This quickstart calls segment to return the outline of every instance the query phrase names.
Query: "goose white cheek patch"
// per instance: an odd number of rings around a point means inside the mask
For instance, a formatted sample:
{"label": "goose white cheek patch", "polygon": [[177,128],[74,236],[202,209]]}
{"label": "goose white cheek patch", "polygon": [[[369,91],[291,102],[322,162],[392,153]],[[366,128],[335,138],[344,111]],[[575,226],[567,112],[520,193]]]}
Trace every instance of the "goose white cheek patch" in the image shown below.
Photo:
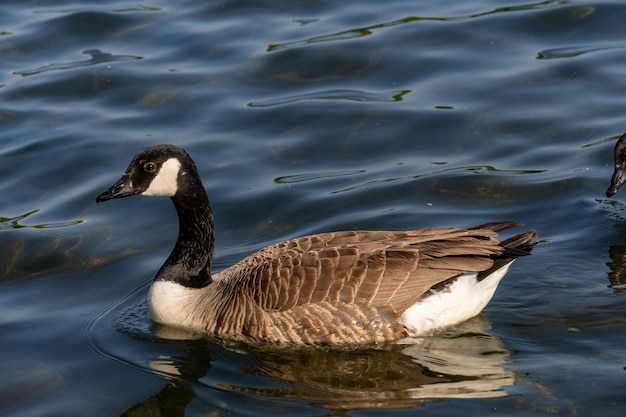
{"label": "goose white cheek patch", "polygon": [[158,173],[154,178],[147,189],[140,195],[149,196],[174,196],[177,191],[177,180],[181,165],[177,158],[170,158],[163,163]]}

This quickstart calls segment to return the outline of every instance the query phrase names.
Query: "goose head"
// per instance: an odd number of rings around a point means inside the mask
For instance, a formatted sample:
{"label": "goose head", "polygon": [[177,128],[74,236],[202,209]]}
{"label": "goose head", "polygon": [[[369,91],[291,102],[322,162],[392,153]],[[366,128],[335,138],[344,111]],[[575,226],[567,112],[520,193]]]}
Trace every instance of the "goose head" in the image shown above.
{"label": "goose head", "polygon": [[173,281],[188,287],[202,287],[211,282],[210,269],[214,245],[213,216],[207,195],[193,160],[183,149],[172,145],[157,145],[141,150],[135,155],[122,177],[107,190],[97,196],[96,202],[102,202],[118,198],[137,195],[146,196],[166,196],[170,197],[177,211],[179,219],[179,235],[174,249],[155,277],[156,280]]}
{"label": "goose head", "polygon": [[96,201],[101,202],[113,199],[136,195],[151,196],[168,196],[173,198],[184,193],[185,189],[191,186],[190,182],[195,182],[197,175],[197,171],[193,162],[189,156],[183,149],[170,145],[157,145],[145,149],[136,154],[121,178],[106,191],[97,196]]}
{"label": "goose head", "polygon": [[615,146],[614,153],[614,171],[610,185],[606,192],[607,197],[612,197],[621,187],[626,181],[626,133],[620,137]]}

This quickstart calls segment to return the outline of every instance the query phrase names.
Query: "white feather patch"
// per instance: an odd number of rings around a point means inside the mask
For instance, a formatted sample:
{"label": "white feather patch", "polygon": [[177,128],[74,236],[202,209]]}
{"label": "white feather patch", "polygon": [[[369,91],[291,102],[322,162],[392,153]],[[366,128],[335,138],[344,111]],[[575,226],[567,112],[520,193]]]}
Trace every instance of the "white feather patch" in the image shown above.
{"label": "white feather patch", "polygon": [[[151,285],[148,297],[148,303],[152,319],[158,323],[178,327],[189,327],[189,317],[190,313],[187,309],[194,299],[193,294],[197,293],[197,289],[190,289],[176,283],[167,281],[156,281]],[[200,306],[195,307],[200,309]]]}
{"label": "white feather patch", "polygon": [[170,158],[163,163],[158,173],[152,181],[147,190],[141,194],[145,196],[169,196],[171,197],[175,195],[177,191],[177,180],[181,165],[179,160],[176,158]]}
{"label": "white feather patch", "polygon": [[449,287],[418,302],[406,310],[401,317],[401,322],[406,328],[410,336],[424,336],[444,328],[461,323],[479,314],[491,299],[500,281],[508,270],[510,263],[491,274],[479,282],[476,281],[477,274],[463,274]]}

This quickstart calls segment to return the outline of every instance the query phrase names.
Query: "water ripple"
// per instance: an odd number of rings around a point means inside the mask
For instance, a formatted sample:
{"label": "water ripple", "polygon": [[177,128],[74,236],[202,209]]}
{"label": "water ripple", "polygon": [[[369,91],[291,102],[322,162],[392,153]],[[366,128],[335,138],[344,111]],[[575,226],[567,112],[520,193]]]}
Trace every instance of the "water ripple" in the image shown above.
{"label": "water ripple", "polygon": [[285,176],[278,177],[274,181],[279,184],[287,184],[304,182],[313,181],[321,179],[332,178],[346,176],[352,176],[364,173],[367,171],[362,169],[360,170],[334,171],[335,172],[321,172],[301,174]]}
{"label": "water ripple", "polygon": [[411,90],[400,90],[385,92],[367,92],[359,90],[343,89],[335,89],[309,93],[299,94],[264,100],[249,103],[248,106],[253,107],[269,107],[288,104],[301,101],[314,100],[344,100],[366,102],[397,102],[403,100],[403,96],[411,92]]}
{"label": "water ripple", "polygon": [[344,30],[330,34],[315,36],[304,39],[287,42],[272,44],[268,46],[267,51],[270,52],[288,48],[301,46],[325,42],[347,40],[371,35],[376,30],[391,27],[406,23],[422,20],[447,20],[444,18],[431,18],[412,16],[388,22],[385,22],[363,27]]}
{"label": "water ripple", "polygon": [[0,230],[11,229],[30,228],[37,229],[41,229],[56,228],[76,225],[84,222],[84,220],[74,220],[61,222],[41,223],[43,224],[28,225],[22,224],[21,221],[40,210],[36,209],[18,216],[12,217],[4,217],[0,216]]}
{"label": "water ripple", "polygon": [[[395,27],[401,25],[424,21],[455,22],[484,17],[499,13],[524,11],[553,6],[556,2],[553,0],[549,0],[513,6],[499,7],[491,10],[463,15],[442,17],[436,16],[409,16],[385,22],[354,28],[344,30],[329,34],[319,35],[293,41],[270,44],[267,48],[268,53],[288,48],[304,46],[325,42],[341,41],[364,37],[371,35],[377,30]],[[593,8],[585,8],[585,13],[581,13],[582,18],[593,12]]]}
{"label": "water ripple", "polygon": [[576,57],[586,54],[596,52],[625,48],[626,44],[621,44],[617,45],[601,46],[584,45],[560,48],[548,49],[538,52],[537,59],[541,59],[545,60],[550,59],[569,58]]}
{"label": "water ripple", "polygon": [[36,68],[23,70],[16,70],[12,72],[12,74],[24,76],[28,76],[42,73],[50,71],[54,71],[79,68],[97,65],[105,63],[139,60],[144,58],[140,56],[126,55],[116,55],[109,53],[103,52],[98,49],[91,49],[83,52],[83,54],[91,55],[91,59],[74,61],[62,63],[53,63],[44,65]]}

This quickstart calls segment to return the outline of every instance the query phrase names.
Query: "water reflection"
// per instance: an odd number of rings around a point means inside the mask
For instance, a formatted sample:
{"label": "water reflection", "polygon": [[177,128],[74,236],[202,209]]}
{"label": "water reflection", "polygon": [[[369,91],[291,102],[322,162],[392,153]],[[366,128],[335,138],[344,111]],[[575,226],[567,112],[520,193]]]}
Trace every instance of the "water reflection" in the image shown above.
{"label": "water reflection", "polygon": [[156,393],[145,400],[134,405],[120,415],[123,416],[174,416],[179,417],[185,415],[185,409],[196,397],[194,386],[201,377],[210,371],[213,350],[200,340],[195,340],[188,343],[188,356],[177,358],[172,357],[158,358],[147,362],[150,368],[166,376],[167,382],[166,386]]}
{"label": "water reflection", "polygon": [[[438,336],[407,340],[400,344],[378,348],[340,350],[304,348],[294,349],[243,346],[220,341],[192,340],[185,342],[184,353],[154,357],[141,366],[164,376],[167,385],[145,400],[130,407],[123,415],[183,415],[185,406],[208,391],[205,401],[215,408],[219,402],[227,410],[239,393],[270,399],[295,400],[299,403],[328,410],[387,409],[409,408],[448,398],[491,398],[507,396],[505,388],[516,383],[516,375],[506,368],[511,352],[504,347],[500,339],[488,333],[489,323],[485,317],[479,316]],[[197,335],[159,326],[152,326],[152,343],[161,344],[168,338],[181,339],[197,337]],[[131,334],[127,322],[126,333]],[[144,335],[144,341],[151,337]]]}
{"label": "water reflection", "polygon": [[[0,230],[4,234],[0,244],[0,281],[7,282],[19,279],[52,274],[56,272],[81,271],[81,273],[90,268],[136,253],[137,249],[130,247],[126,247],[119,251],[105,256],[95,256],[91,238],[100,242],[107,239],[94,233],[90,236],[86,236],[81,229],[70,228],[85,222],[82,219],[52,222],[35,222],[31,217],[40,210],[32,210],[21,215],[10,217],[0,216]],[[17,230],[35,231],[38,233],[10,233]]]}
{"label": "water reflection", "polygon": [[[608,273],[609,286],[615,292],[626,292],[626,245],[614,245],[609,248],[609,256],[612,261],[605,263],[610,269]],[[597,201],[602,209],[607,210],[611,219],[619,225],[626,224],[626,204],[614,199],[598,199]]]}
{"label": "water reflection", "polygon": [[[405,341],[407,345],[393,345],[386,348],[339,352],[335,351],[257,352],[260,364],[246,371],[292,386],[289,397],[304,400],[314,406],[336,410],[372,409],[383,408],[389,409],[413,407],[430,401],[448,398],[490,398],[506,396],[505,387],[515,384],[515,375],[504,367],[510,355],[499,339],[487,333],[488,323],[484,317],[478,317],[441,335]],[[230,389],[273,397],[284,397],[285,388],[257,388],[229,386]]]}
{"label": "water reflection", "polygon": [[610,283],[609,287],[613,289],[614,292],[626,292],[626,245],[618,245],[609,247],[609,256],[612,262],[608,262],[607,265],[610,269],[608,273],[608,278]]}

